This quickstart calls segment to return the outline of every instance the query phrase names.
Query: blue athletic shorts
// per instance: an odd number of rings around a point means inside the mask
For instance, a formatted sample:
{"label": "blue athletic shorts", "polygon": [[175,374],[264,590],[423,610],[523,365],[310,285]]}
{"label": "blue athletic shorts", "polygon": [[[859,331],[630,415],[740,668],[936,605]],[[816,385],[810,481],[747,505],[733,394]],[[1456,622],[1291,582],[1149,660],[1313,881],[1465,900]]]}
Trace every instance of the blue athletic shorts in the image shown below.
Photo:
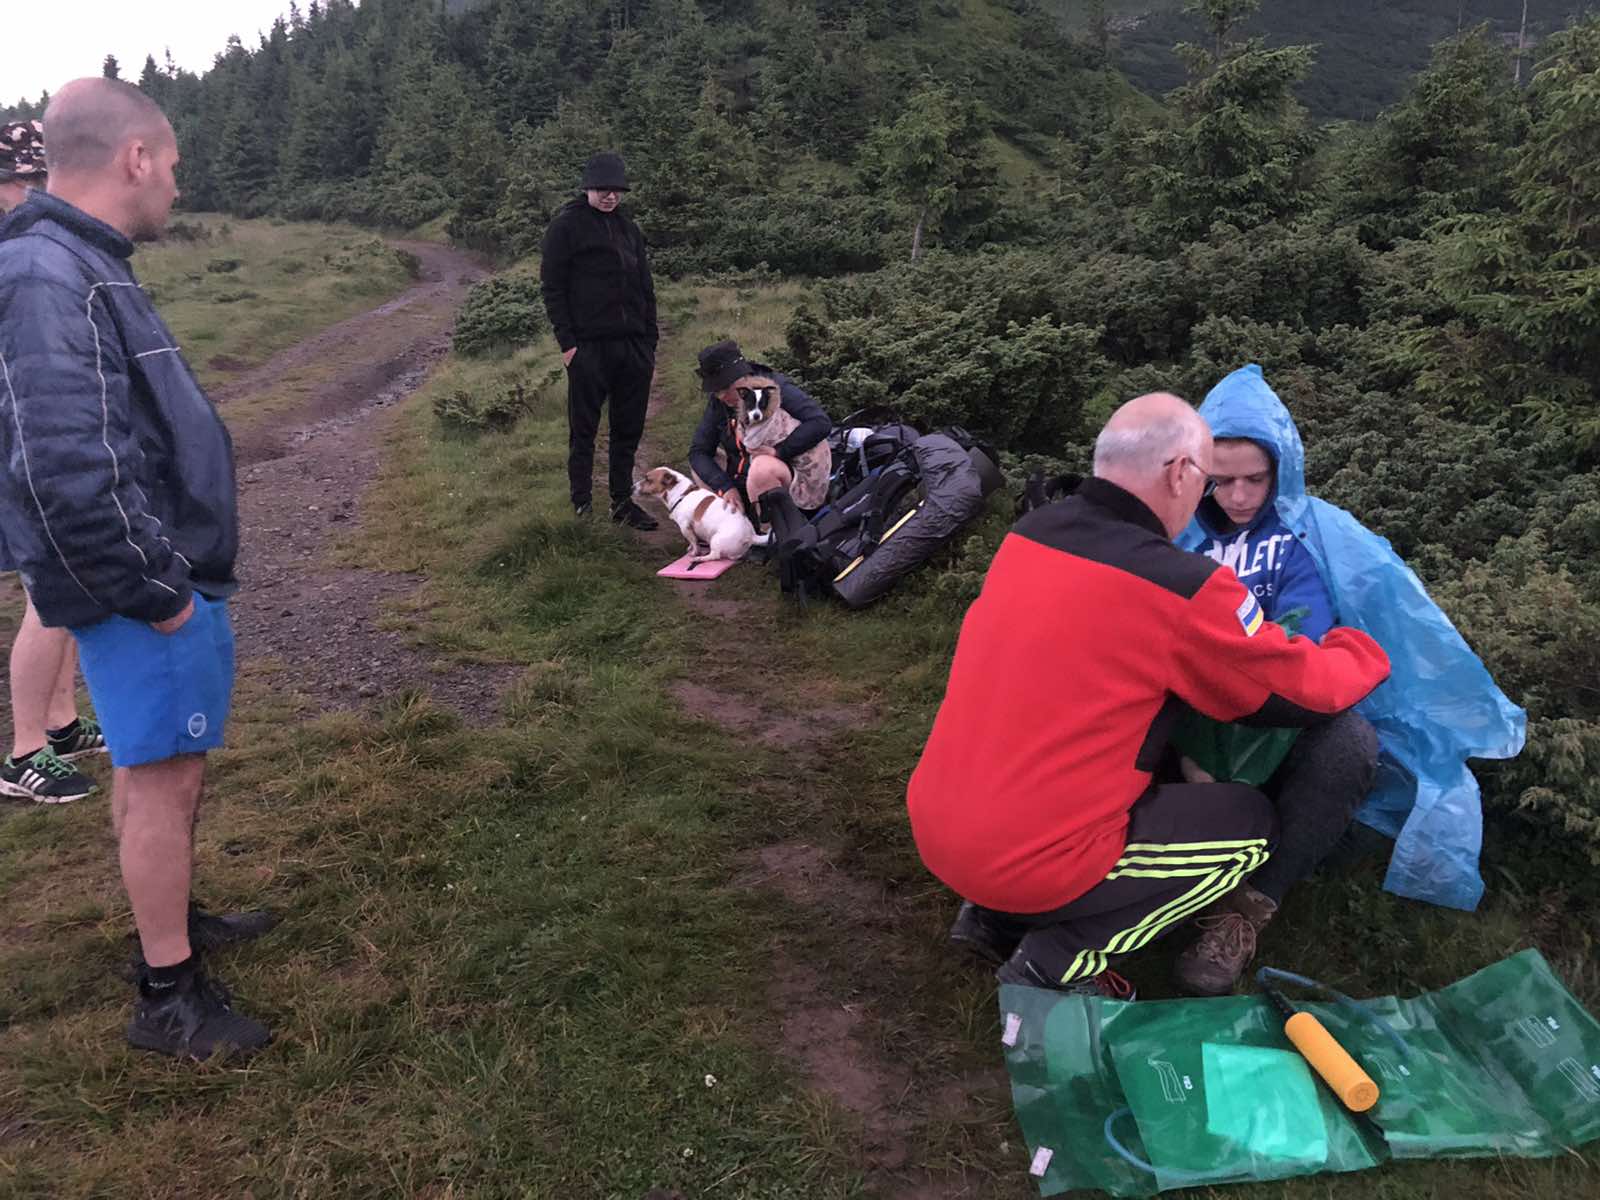
{"label": "blue athletic shorts", "polygon": [[77,642],[83,673],[114,767],[130,767],[212,749],[222,745],[234,678],[234,640],[225,601],[211,600],[195,592],[193,616],[173,634],[162,634],[146,623],[118,616],[71,630]]}

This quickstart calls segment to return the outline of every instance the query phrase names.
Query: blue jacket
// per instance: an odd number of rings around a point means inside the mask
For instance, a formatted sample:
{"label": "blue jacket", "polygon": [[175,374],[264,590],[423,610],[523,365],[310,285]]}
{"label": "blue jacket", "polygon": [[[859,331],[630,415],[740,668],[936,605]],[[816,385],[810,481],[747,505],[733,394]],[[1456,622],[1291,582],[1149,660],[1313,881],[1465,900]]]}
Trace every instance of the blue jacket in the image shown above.
{"label": "blue jacket", "polygon": [[[1404,896],[1469,910],[1477,906],[1484,887],[1477,866],[1481,840],[1480,792],[1466,759],[1515,757],[1525,740],[1526,714],[1500,691],[1486,669],[1386,539],[1371,532],[1344,510],[1305,494],[1303,445],[1292,417],[1253,363],[1230,374],[1211,391],[1200,409],[1216,437],[1247,437],[1270,449],[1278,465],[1277,490],[1270,503],[1276,518],[1308,554],[1327,590],[1339,623],[1362,629],[1379,642],[1391,659],[1392,677],[1357,706],[1378,731],[1382,752],[1376,784],[1357,817],[1396,840],[1384,886]],[[1178,538],[1184,548],[1199,549],[1207,535],[1197,521]]]}
{"label": "blue jacket", "polygon": [[0,225],[0,525],[8,553],[45,625],[86,625],[116,614],[143,621],[161,621],[183,610],[193,590],[221,598],[236,590],[237,514],[232,446],[227,431],[129,267],[133,244],[119,232],[53,196],[35,193]]}
{"label": "blue jacket", "polygon": [[1336,623],[1329,595],[1311,555],[1283,522],[1270,498],[1248,527],[1236,528],[1213,498],[1205,500],[1195,515],[1195,525],[1204,536],[1194,548],[1215,561],[1231,568],[1243,584],[1257,597],[1266,618],[1274,621],[1298,607],[1307,610],[1296,631],[1317,642]]}

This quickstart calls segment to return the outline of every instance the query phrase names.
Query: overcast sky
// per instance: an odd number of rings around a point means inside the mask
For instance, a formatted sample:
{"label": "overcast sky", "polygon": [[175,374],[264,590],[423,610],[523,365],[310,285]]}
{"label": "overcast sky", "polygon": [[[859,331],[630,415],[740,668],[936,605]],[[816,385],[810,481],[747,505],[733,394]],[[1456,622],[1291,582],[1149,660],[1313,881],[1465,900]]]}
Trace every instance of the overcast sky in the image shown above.
{"label": "overcast sky", "polygon": [[[124,78],[136,83],[147,53],[161,63],[168,47],[177,65],[198,73],[208,69],[230,34],[238,33],[247,47],[254,47],[275,17],[288,12],[289,0],[4,0],[4,16],[0,18],[6,51],[0,64],[0,104],[26,97],[29,101],[73,78],[99,73],[106,54],[116,55]],[[310,0],[299,0],[303,11]]]}

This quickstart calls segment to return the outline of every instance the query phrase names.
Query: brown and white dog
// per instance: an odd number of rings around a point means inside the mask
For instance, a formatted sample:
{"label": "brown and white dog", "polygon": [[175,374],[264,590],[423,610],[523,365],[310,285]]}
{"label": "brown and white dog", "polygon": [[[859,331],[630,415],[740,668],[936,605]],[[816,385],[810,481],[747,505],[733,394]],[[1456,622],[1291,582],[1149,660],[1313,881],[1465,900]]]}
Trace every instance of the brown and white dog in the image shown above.
{"label": "brown and white dog", "polygon": [[[773,379],[761,376],[745,376],[734,383],[738,393],[736,413],[740,442],[747,451],[769,447],[774,448],[790,435],[798,425],[796,419],[782,408],[779,386]],[[830,445],[825,439],[790,463],[794,479],[788,490],[796,505],[805,509],[815,509],[826,503],[832,466]]]}
{"label": "brown and white dog", "polygon": [[[718,495],[689,478],[667,467],[657,467],[647,472],[634,488],[635,494],[642,497],[652,497],[660,501],[685,537],[692,562],[726,559],[737,560],[745,556],[756,537],[752,524],[743,512],[730,508]],[[701,553],[701,542],[709,547],[708,553]]]}

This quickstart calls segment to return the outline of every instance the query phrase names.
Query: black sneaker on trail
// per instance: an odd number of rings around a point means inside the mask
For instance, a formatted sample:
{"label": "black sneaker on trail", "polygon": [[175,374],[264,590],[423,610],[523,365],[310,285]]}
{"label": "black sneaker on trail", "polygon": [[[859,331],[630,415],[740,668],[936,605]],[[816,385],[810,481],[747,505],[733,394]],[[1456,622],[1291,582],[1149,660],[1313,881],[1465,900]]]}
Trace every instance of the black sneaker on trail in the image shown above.
{"label": "black sneaker on trail", "polygon": [[63,804],[81,799],[97,790],[93,781],[66,762],[48,746],[19,762],[8,756],[0,766],[0,794],[22,798],[45,804]]}
{"label": "black sneaker on trail", "polygon": [[271,1033],[264,1025],[233,1010],[231,996],[224,985],[208,977],[199,965],[166,988],[153,984],[147,973],[140,976],[134,1014],[126,1030],[127,1041],[135,1047],[173,1056],[206,1060],[220,1051],[226,1057],[251,1053],[271,1043]]}
{"label": "black sneaker on trail", "polygon": [[592,503],[588,501],[574,502],[574,514],[576,518],[586,518],[592,515]]}
{"label": "black sneaker on trail", "polygon": [[611,516],[613,521],[641,531],[652,531],[659,528],[659,523],[631,500],[625,500],[612,505]]}
{"label": "black sneaker on trail", "polygon": [[63,730],[49,734],[49,746],[63,761],[72,762],[89,755],[108,752],[100,724],[94,718],[80,717]]}

